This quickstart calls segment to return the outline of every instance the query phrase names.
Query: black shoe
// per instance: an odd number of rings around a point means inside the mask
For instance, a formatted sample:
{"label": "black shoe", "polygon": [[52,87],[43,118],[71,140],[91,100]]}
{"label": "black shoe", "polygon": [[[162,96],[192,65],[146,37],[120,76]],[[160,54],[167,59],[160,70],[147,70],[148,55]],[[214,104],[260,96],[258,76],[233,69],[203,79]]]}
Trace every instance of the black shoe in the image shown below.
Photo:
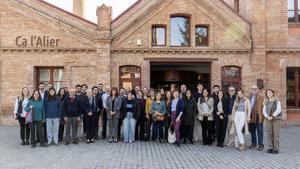
{"label": "black shoe", "polygon": [[65,145],[69,145],[70,143],[71,142],[67,141],[66,140]]}
{"label": "black shoe", "polygon": [[37,145],[33,144],[32,143],[31,148],[35,148],[36,146]]}
{"label": "black shoe", "polygon": [[48,147],[48,145],[44,143],[45,144],[41,144],[41,147]]}
{"label": "black shoe", "polygon": [[78,141],[73,141],[73,144],[77,144],[75,145],[79,144]]}
{"label": "black shoe", "polygon": [[225,146],[222,144],[220,144],[220,147],[223,148]]}
{"label": "black shoe", "polygon": [[163,143],[162,142],[160,138],[158,139],[159,143]]}
{"label": "black shoe", "polygon": [[177,147],[180,147],[180,143],[178,142],[176,143]]}
{"label": "black shoe", "polygon": [[25,143],[25,145],[30,145],[29,141],[28,139]]}
{"label": "black shoe", "polygon": [[187,143],[186,139],[184,139],[183,144],[186,144]]}
{"label": "black shoe", "polygon": [[194,145],[194,144],[193,140],[190,140],[190,144]]}
{"label": "black shoe", "polygon": [[26,142],[23,140],[21,143],[21,145],[26,145]]}
{"label": "black shoe", "polygon": [[274,150],[273,149],[272,154],[278,154],[280,152],[275,150]]}
{"label": "black shoe", "polygon": [[273,153],[273,150],[272,149],[268,149],[267,152],[268,153]]}
{"label": "black shoe", "polygon": [[106,135],[105,137],[103,134],[102,139],[106,139]]}

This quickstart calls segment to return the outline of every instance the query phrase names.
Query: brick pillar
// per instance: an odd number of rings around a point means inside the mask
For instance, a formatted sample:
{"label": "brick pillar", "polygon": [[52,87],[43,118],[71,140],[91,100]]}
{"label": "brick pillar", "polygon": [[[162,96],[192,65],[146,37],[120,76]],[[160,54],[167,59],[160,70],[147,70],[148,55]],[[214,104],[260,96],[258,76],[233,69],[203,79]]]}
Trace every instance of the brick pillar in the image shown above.
{"label": "brick pillar", "polygon": [[97,27],[97,56],[98,56],[97,63],[97,68],[98,76],[97,81],[98,83],[102,83],[107,86],[111,86],[111,52],[110,54],[111,48],[111,30],[112,12],[112,8],[107,6],[103,4],[103,5],[97,8],[97,13],[96,11],[98,24]]}
{"label": "brick pillar", "polygon": [[74,14],[84,18],[84,16],[85,10],[84,12],[85,5],[85,1],[83,0],[73,0],[73,12]]}

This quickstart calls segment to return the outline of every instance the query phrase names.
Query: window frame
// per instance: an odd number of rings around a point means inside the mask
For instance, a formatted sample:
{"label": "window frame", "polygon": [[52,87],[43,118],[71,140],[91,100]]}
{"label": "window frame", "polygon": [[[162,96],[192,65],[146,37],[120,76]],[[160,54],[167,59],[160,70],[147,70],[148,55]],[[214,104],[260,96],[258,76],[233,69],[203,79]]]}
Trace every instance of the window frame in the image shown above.
{"label": "window frame", "polygon": [[[174,14],[170,15],[170,47],[191,47],[191,26],[192,28],[191,21],[191,15],[189,14],[184,14],[180,13],[178,14]],[[188,19],[189,23],[189,26],[187,30],[188,30],[188,37],[189,35],[188,45],[172,45],[172,22],[171,24],[172,18],[176,18],[174,17],[180,17]]]}
{"label": "window frame", "polygon": [[[197,24],[199,25],[195,25],[195,46],[198,47],[208,47],[209,45],[209,40],[210,42],[209,38],[210,34],[209,33],[210,28],[209,30],[209,25],[205,24]],[[196,29],[200,27],[208,29],[207,30],[207,44],[200,44],[200,45],[196,43]]]}
{"label": "window frame", "polygon": [[[155,24],[151,26],[151,45],[154,46],[159,46],[163,47],[167,45],[167,25],[161,24]],[[154,34],[153,29],[154,29],[156,28],[164,28],[165,32],[164,37],[164,45],[162,45],[154,44],[153,37],[154,39],[153,32]]]}
{"label": "window frame", "polygon": [[[223,90],[223,84],[228,83],[237,83],[237,89],[235,90],[239,90],[241,88],[242,82],[241,84],[242,74],[242,68],[240,66],[230,65],[225,65],[227,66],[222,66],[221,69],[221,82],[222,86],[221,86]],[[230,78],[230,79],[223,76],[223,69],[228,68],[233,68],[231,67],[236,68],[239,70],[239,78]]]}
{"label": "window frame", "polygon": [[[299,15],[298,13],[300,12],[300,9],[298,9],[298,5],[300,2],[298,4],[298,0],[293,0],[294,2],[294,15],[295,21],[290,22],[288,17],[288,23],[291,24],[300,24]],[[290,11],[288,8],[288,13]]]}
{"label": "window frame", "polygon": [[[65,82],[65,78],[64,77],[63,81],[54,81],[54,76],[53,78],[55,70],[60,69],[66,70],[63,68],[65,67],[59,66],[36,66],[35,69],[36,73],[35,78],[36,83],[34,84],[36,84],[36,88],[38,88],[40,82],[44,82],[46,86],[48,82],[49,83],[55,84],[53,83],[57,82],[61,82],[63,84]],[[40,81],[40,71],[38,71],[42,69],[48,69],[50,72],[49,77],[50,75],[50,77],[49,81]],[[65,74],[65,71],[64,72]]]}
{"label": "window frame", "polygon": [[[134,90],[134,88],[136,85],[134,84],[138,84],[141,88],[142,76],[142,68],[140,66],[132,65],[122,65],[124,66],[119,66],[119,88],[122,88],[123,86],[123,82],[130,82],[134,83],[132,87]],[[125,67],[129,67],[132,68],[132,67],[140,69],[140,78],[134,78],[132,77],[128,78],[123,78],[123,79],[121,78],[122,74],[121,69]],[[132,76],[131,74],[130,76]]]}
{"label": "window frame", "polygon": [[[294,86],[294,91],[293,91],[295,95],[294,100],[295,103],[294,106],[289,106],[288,103],[288,99],[286,99],[286,104],[288,109],[300,109],[300,93],[299,95],[300,91],[300,67],[287,67],[286,70],[286,75],[289,69],[292,70],[294,70],[294,79],[295,77],[294,81],[295,85],[294,83],[295,88]],[[286,76],[286,97],[288,93],[287,83],[288,81]]]}

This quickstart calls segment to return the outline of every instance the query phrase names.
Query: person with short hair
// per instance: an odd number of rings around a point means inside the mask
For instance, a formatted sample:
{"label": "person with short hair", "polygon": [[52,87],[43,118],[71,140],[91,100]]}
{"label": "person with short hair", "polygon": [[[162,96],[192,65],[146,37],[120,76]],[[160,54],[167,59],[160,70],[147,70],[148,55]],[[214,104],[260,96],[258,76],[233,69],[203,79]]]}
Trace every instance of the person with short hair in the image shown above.
{"label": "person with short hair", "polygon": [[107,107],[106,105],[107,99],[110,95],[111,91],[110,87],[106,86],[108,87],[105,87],[105,92],[103,93],[101,97],[102,99],[103,104],[103,108],[101,113],[102,119],[101,117],[102,121],[102,139],[106,139],[107,131],[107,115],[109,112],[107,111]]}
{"label": "person with short hair", "polygon": [[137,101],[139,105],[140,110],[139,114],[139,119],[137,121],[135,133],[135,140],[145,141],[145,135],[146,121],[146,117],[145,110],[146,100],[144,99],[142,91],[138,91],[136,101],[137,99]]}
{"label": "person with short hair", "polygon": [[227,105],[228,111],[228,118],[227,125],[228,141],[227,146],[231,146],[235,141],[235,134],[236,136],[235,129],[233,119],[232,112],[233,108],[236,98],[236,89],[232,86],[231,85],[228,89]]}

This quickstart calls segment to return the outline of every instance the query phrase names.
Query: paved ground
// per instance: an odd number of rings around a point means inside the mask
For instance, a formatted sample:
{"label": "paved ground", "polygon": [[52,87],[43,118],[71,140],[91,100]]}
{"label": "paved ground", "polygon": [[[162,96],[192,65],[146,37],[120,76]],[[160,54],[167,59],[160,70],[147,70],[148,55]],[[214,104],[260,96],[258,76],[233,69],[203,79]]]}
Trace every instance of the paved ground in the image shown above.
{"label": "paved ground", "polygon": [[[244,152],[240,152],[232,148],[227,147],[222,149],[214,146],[210,147],[203,146],[199,143],[192,145],[183,145],[179,148],[173,145],[165,143],[147,142],[136,142],[131,144],[119,143],[110,144],[103,140],[96,142],[98,143],[88,145],[84,143],[77,145],[64,146],[66,145],[53,146],[46,148],[39,148],[31,149],[30,146],[19,146],[18,131],[18,127],[6,126],[0,126],[0,169],[15,169],[19,168],[26,169],[45,169],[49,168],[60,169],[88,169],[92,168],[107,169],[144,169],[148,168],[155,169],[198,169],[203,168],[207,169],[220,168],[228,169],[239,168],[248,168],[255,169],[262,168],[266,169],[271,168],[276,168],[280,169],[284,168],[289,169],[300,168],[300,128],[286,128],[282,129],[281,141],[282,149],[281,153],[277,155],[272,155],[265,152],[260,152],[252,150],[247,150]],[[249,141],[249,136],[246,140]]]}

